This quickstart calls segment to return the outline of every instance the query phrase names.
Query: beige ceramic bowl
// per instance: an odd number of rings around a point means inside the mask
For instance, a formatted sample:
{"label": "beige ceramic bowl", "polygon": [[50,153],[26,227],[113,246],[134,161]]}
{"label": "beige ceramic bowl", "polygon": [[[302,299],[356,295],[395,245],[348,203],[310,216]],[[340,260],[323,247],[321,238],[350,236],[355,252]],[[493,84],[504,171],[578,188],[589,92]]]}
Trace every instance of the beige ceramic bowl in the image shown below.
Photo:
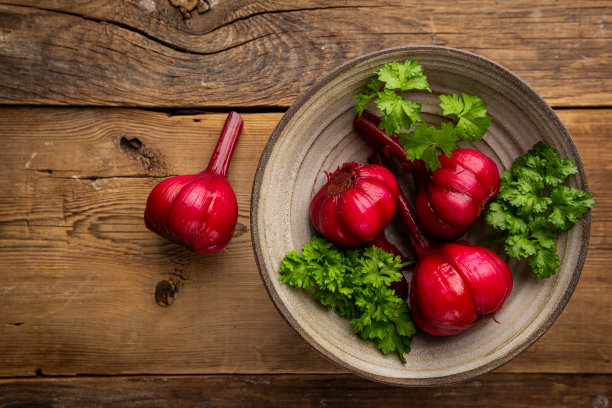
{"label": "beige ceramic bowl", "polygon": [[[336,69],[301,96],[282,118],[267,143],[258,167],[253,188],[251,211],[252,242],[261,277],[274,303],[284,318],[313,347],[330,360],[359,375],[381,382],[409,386],[444,384],[465,380],[493,369],[509,361],[534,343],[552,324],[566,305],[578,281],[587,251],[590,223],[588,215],[570,231],[560,236],[557,243],[562,264],[556,275],[548,280],[536,280],[522,262],[509,261],[514,279],[514,291],[496,317],[500,324],[488,319],[457,336],[437,337],[420,333],[415,336],[404,365],[395,354],[383,355],[371,344],[352,333],[349,322],[322,307],[308,295],[278,281],[278,270],[281,260],[288,251],[300,249],[313,236],[308,214],[309,203],[314,194],[325,182],[324,171],[331,171],[344,162],[352,160],[364,161],[372,151],[354,132],[351,125],[356,112],[354,99],[369,79],[384,63],[414,58],[421,63],[434,94],[418,92],[410,96],[423,104],[424,119],[435,124],[441,116],[437,94],[463,92],[481,97],[487,104],[492,123],[484,139],[473,146],[494,159],[501,171],[508,168],[516,157],[525,153],[536,141],[543,140],[577,164],[579,172],[570,182],[574,186],[587,190],[587,182],[578,152],[568,133],[551,108],[526,84],[506,69],[486,59],[470,53],[442,47],[419,46],[388,49],[355,59]],[[466,237],[473,242],[485,227],[481,219]],[[401,236],[395,235],[390,238],[400,244]]]}

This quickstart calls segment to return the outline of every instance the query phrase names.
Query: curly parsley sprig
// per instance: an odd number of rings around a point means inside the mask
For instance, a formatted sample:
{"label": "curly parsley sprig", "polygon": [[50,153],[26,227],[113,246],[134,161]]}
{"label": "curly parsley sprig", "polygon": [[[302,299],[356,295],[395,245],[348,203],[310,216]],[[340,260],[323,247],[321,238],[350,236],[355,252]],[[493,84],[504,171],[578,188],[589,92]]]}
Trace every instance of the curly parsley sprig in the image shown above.
{"label": "curly parsley sprig", "polygon": [[528,262],[536,277],[542,279],[547,278],[555,274],[560,265],[560,259],[556,252],[556,238],[559,233],[570,229],[579,221],[594,204],[593,196],[588,192],[563,185],[567,177],[577,172],[577,168],[571,160],[561,157],[555,149],[543,142],[538,142],[525,154],[514,161],[511,168],[503,173],[500,191],[496,198],[490,205],[485,218],[486,222],[495,228],[506,231],[505,249],[508,255],[516,259],[529,258]]}
{"label": "curly parsley sprig", "polygon": [[406,99],[406,91],[415,90],[431,91],[422,67],[415,59],[399,62],[387,63],[370,79],[362,93],[354,97],[359,101],[356,106],[360,116],[369,103],[373,100],[384,117],[379,127],[391,136],[398,134],[401,143],[405,149],[409,160],[423,160],[427,168],[433,171],[441,166],[437,156],[438,149],[450,157],[451,151],[457,148],[455,143],[462,140],[470,142],[481,139],[490,125],[491,119],[487,114],[487,106],[480,98],[466,94],[439,95],[440,103],[444,115],[452,121],[443,123],[439,129],[424,122],[420,115],[422,104]]}
{"label": "curly parsley sprig", "polygon": [[389,286],[392,282],[399,281],[402,277],[400,270],[402,266],[401,257],[396,257],[375,246],[368,248],[357,248],[341,250],[328,240],[316,236],[301,248],[301,255],[295,251],[287,253],[280,265],[280,281],[300,289],[311,291],[316,299],[324,306],[349,319],[353,332],[365,339],[374,341],[380,351],[385,355],[396,351],[401,361],[405,363],[404,353],[409,353],[412,336],[416,333],[407,303],[400,299]]}

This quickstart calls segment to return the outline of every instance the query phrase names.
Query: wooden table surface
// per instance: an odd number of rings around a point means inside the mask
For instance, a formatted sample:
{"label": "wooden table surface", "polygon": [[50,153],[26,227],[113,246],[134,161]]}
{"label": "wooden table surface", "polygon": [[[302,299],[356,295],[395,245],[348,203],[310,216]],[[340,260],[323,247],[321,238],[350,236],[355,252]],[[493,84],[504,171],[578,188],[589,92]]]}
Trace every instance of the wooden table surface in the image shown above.
{"label": "wooden table surface", "polygon": [[[549,0],[467,1],[333,0],[300,1],[200,0],[200,10],[179,10],[167,0],[72,1],[62,0],[0,2],[0,159],[3,169],[0,179],[0,407],[118,407],[202,407],[237,406],[329,407],[340,406],[500,407],[608,407],[612,396],[612,256],[612,129],[612,1],[581,0],[577,2]],[[275,125],[297,96],[332,69],[354,57],[388,47],[421,44],[445,45],[477,53],[504,65],[532,86],[555,110],[578,146],[595,200],[588,257],[572,299],[552,328],[526,352],[497,370],[467,382],[444,387],[399,388],[371,382],[351,374],[322,358],[283,320],[266,293],[257,270],[251,246],[249,220],[251,186],[259,157]],[[227,249],[209,256],[194,255],[146,230],[142,217],[147,195],[156,183],[168,176],[196,172],[207,162],[225,118],[231,108],[240,112],[246,122],[228,175],[238,197],[239,217],[235,235]]]}

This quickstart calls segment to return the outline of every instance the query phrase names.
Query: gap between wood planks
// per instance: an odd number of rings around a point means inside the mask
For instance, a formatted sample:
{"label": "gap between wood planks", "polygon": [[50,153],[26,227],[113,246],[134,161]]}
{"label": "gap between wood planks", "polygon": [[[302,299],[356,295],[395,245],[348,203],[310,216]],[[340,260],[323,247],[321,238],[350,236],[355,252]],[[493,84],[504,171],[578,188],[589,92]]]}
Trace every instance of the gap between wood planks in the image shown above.
{"label": "gap between wood planks", "polygon": [[417,388],[404,388],[377,383],[349,374],[313,375],[242,375],[221,374],[202,376],[132,376],[14,379],[0,380],[0,406],[58,406],[76,406],[87,402],[87,406],[174,407],[210,407],[217,406],[240,407],[244,406],[325,407],[383,406],[391,403],[399,406],[440,407],[496,407],[505,408],[554,406],[563,407],[591,406],[595,408],[607,408],[609,404],[608,376],[603,375],[489,374],[460,383],[444,386]]}

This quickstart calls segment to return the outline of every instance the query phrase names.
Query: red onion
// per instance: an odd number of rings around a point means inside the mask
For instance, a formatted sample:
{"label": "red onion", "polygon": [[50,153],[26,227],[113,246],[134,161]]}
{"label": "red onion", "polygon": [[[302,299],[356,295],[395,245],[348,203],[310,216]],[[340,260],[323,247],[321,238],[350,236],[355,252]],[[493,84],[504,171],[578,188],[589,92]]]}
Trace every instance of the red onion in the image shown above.
{"label": "red onion", "polygon": [[328,181],[314,196],[310,205],[310,218],[316,230],[328,239],[340,245],[347,247],[359,246],[375,239],[391,221],[395,213],[398,190],[397,182],[393,174],[383,166],[367,164],[362,165],[357,162],[348,162],[339,167],[334,173],[327,175]]}
{"label": "red onion", "polygon": [[433,243],[428,240],[417,225],[413,209],[400,189],[398,200],[398,211],[400,218],[407,229],[418,259],[411,282],[410,303],[414,321],[419,327],[430,334],[442,336],[459,333],[475,322],[498,312],[511,292],[513,284],[512,276],[506,263],[492,251],[479,245],[461,241]]}
{"label": "red onion", "polygon": [[226,178],[231,158],[243,127],[243,120],[237,112],[230,112],[206,170],[197,174],[171,177],[157,184],[148,196],[144,217],[147,228],[198,253],[212,253],[221,250],[231,241],[237,221],[238,209],[235,193]]}
{"label": "red onion", "polygon": [[425,171],[422,161],[413,162],[406,159],[406,152],[395,137],[391,137],[377,127],[378,117],[364,110],[364,115],[355,119],[354,126],[363,137],[387,157],[391,155],[399,159],[403,168],[413,172],[417,189],[416,200],[416,210],[421,228],[431,236],[442,239],[454,239],[464,234],[478,217],[488,201],[498,194],[500,186],[499,171],[495,163],[485,155],[474,149],[457,149],[452,151],[450,158],[444,154],[437,156],[442,167],[432,172]]}
{"label": "red onion", "polygon": [[438,156],[442,167],[432,172],[418,171],[415,175],[415,182],[417,190],[415,207],[421,228],[431,236],[442,239],[454,239],[464,234],[478,217],[488,201],[498,194],[500,186],[499,171],[495,163],[485,155],[476,150],[470,149],[457,149],[452,151],[450,158],[444,154]]}

